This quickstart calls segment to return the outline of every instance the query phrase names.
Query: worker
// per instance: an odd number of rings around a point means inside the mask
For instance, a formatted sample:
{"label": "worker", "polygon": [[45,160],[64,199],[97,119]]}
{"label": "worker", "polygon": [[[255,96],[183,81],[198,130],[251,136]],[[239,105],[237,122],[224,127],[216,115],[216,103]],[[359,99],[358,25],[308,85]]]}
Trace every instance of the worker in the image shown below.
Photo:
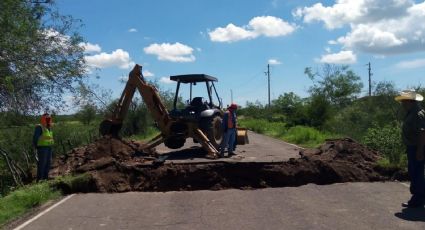
{"label": "worker", "polygon": [[221,146],[220,153],[221,157],[224,157],[224,152],[227,147],[228,151],[228,157],[230,157],[234,154],[236,138],[236,133],[237,119],[236,115],[237,105],[232,103],[224,114],[222,122],[222,126],[224,134],[222,144],[221,142]]}
{"label": "worker", "polygon": [[52,147],[54,143],[53,137],[52,126],[52,117],[47,112],[41,116],[41,124],[37,125],[35,128],[33,139],[33,145],[36,150],[37,154],[37,181],[43,180],[47,180],[51,164],[52,156]]}
{"label": "worker", "polygon": [[402,204],[403,207],[423,207],[425,200],[424,158],[425,152],[424,148],[425,144],[425,110],[422,109],[419,102],[423,100],[423,96],[417,93],[413,90],[404,90],[394,99],[400,102],[406,113],[402,127],[402,138],[406,147],[408,163],[408,172],[411,183],[410,184],[410,191],[412,196],[408,202]]}

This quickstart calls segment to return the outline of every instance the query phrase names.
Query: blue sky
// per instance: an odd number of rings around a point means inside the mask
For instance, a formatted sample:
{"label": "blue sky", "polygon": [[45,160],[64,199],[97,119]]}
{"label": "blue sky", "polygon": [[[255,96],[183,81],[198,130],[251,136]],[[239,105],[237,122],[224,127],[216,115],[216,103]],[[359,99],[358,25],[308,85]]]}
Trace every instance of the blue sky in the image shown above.
{"label": "blue sky", "polygon": [[[166,79],[171,75],[194,73],[204,73],[217,77],[219,81],[217,86],[225,104],[230,104],[230,89],[235,102],[244,106],[247,101],[267,103],[267,79],[264,73],[269,62],[271,69],[271,94],[272,100],[285,92],[294,92],[303,97],[308,96],[307,89],[313,84],[304,74],[304,67],[320,68],[324,63],[347,64],[362,78],[363,84],[367,86],[367,63],[371,62],[374,81],[393,81],[399,89],[420,85],[425,87],[425,2],[405,0],[346,0],[332,1],[288,0],[166,0],[146,1],[128,0],[116,1],[94,0],[56,0],[60,13],[72,15],[75,19],[81,19],[84,25],[79,31],[86,40],[86,61],[92,68],[91,81],[113,91],[113,97],[119,97],[125,85],[118,79],[126,76],[135,63],[143,65],[146,78],[159,82],[161,88],[174,90],[175,82],[169,83]],[[365,86],[364,95],[368,91]]]}

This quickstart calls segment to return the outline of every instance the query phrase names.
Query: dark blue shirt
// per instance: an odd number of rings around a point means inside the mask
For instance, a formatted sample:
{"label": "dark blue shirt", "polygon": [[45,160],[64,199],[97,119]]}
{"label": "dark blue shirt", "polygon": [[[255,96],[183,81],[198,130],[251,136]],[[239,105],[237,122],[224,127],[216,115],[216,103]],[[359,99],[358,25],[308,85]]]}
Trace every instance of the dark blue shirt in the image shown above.
{"label": "dark blue shirt", "polygon": [[37,125],[35,128],[34,134],[33,137],[33,146],[36,147],[37,147],[37,143],[39,138],[42,134],[42,129],[41,125]]}

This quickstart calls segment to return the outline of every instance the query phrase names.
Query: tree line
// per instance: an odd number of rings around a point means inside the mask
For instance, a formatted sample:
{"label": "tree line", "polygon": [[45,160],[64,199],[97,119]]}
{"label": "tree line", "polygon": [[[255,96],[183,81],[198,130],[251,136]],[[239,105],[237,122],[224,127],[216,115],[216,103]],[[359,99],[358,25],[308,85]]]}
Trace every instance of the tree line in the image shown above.
{"label": "tree line", "polygon": [[[321,131],[352,138],[384,154],[384,159],[389,166],[400,167],[406,167],[406,157],[404,153],[404,147],[401,141],[401,133],[400,129],[402,120],[405,114],[400,105],[394,98],[400,91],[393,82],[385,81],[375,83],[372,92],[372,96],[362,96],[363,85],[360,77],[347,66],[325,64],[318,71],[311,68],[305,68],[305,75],[312,80],[312,85],[308,90],[309,95],[303,98],[292,92],[285,92],[272,102],[270,107],[257,102],[250,102],[238,113],[243,117],[249,117],[257,119],[265,119],[272,122],[283,122],[286,127],[303,126],[313,127]],[[419,85],[410,87],[425,96],[425,88]]]}

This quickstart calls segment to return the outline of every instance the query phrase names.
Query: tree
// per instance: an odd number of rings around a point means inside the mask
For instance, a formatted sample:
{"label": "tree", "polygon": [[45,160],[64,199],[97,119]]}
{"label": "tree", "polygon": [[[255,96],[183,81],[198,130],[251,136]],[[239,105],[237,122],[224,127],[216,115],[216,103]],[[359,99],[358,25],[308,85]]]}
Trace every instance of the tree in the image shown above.
{"label": "tree", "polygon": [[302,100],[299,96],[292,92],[288,92],[290,93],[285,93],[282,95],[278,95],[280,96],[276,99],[272,101],[272,106],[277,108],[279,111],[285,113],[283,114],[291,115],[295,112],[298,107],[302,105]]}
{"label": "tree", "polygon": [[320,94],[315,94],[310,97],[307,103],[307,107],[306,111],[308,119],[309,126],[320,127],[331,117],[332,110],[331,106],[329,102],[324,95]]}
{"label": "tree", "polygon": [[309,90],[312,96],[318,96],[322,97],[332,105],[341,108],[346,106],[350,104],[360,93],[363,85],[360,81],[360,77],[352,71],[348,69],[348,66],[340,66],[325,64],[322,68],[321,72],[317,71],[313,72],[311,68],[307,67],[305,70],[305,74],[312,80],[314,84]]}
{"label": "tree", "polygon": [[94,120],[95,120],[97,113],[97,109],[95,105],[91,104],[87,104],[83,106],[82,106],[81,110],[77,112],[76,116],[83,124],[88,125]]}
{"label": "tree", "polygon": [[0,111],[14,111],[24,113],[43,110],[46,106],[59,107],[63,104],[63,94],[68,91],[73,91],[73,84],[82,79],[85,73],[84,49],[80,44],[84,39],[76,32],[79,22],[68,16],[60,15],[54,5],[53,1],[41,4],[25,0],[1,0],[0,6]]}
{"label": "tree", "polygon": [[291,126],[300,125],[304,125],[309,124],[309,119],[307,116],[307,107],[305,102],[306,100],[300,97],[293,92],[289,92],[279,96],[277,99],[272,101],[272,107],[275,111],[273,113],[284,114],[286,119],[285,118],[286,123]]}

